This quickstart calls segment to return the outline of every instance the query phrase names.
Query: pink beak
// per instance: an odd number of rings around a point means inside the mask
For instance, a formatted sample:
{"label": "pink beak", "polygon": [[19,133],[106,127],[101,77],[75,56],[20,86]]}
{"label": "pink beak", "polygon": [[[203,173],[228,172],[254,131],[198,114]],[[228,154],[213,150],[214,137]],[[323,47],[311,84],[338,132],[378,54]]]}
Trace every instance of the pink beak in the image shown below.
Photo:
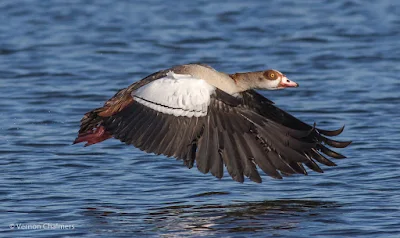
{"label": "pink beak", "polygon": [[299,84],[295,82],[290,80],[285,76],[284,76],[281,81],[279,85],[280,88],[294,87],[298,87],[299,85]]}

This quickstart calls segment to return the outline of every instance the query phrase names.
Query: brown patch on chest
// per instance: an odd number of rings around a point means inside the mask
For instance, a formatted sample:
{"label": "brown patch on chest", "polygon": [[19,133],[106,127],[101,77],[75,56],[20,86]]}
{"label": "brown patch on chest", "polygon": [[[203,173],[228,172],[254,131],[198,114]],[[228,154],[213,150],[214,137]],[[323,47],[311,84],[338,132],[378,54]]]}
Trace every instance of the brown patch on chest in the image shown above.
{"label": "brown patch on chest", "polygon": [[238,73],[234,73],[236,74],[231,74],[229,75],[233,80],[235,83],[236,85],[239,80],[240,80],[239,75]]}

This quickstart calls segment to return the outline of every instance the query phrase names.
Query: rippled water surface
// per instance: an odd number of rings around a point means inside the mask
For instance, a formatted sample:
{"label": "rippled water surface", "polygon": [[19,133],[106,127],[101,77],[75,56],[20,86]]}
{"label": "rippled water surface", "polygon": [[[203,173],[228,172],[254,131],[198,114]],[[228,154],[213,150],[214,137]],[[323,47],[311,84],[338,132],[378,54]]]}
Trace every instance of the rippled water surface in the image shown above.
{"label": "rippled water surface", "polygon": [[[1,0],[0,5],[0,167],[0,237],[110,237],[161,236],[170,237],[193,236],[253,237],[324,237],[400,237],[400,79],[400,1],[394,1],[312,1],[204,1],[143,1],[81,0],[67,1]],[[208,174],[204,175],[195,169],[187,170],[180,161],[145,153],[112,139],[90,147],[71,144],[76,135],[81,117],[86,111],[100,106],[119,89],[157,70],[188,62],[204,62],[224,72],[239,72],[276,68],[301,84],[299,88],[262,93],[282,107],[308,123],[316,122],[322,127],[333,130],[345,123],[346,129],[340,139],[354,141],[352,145],[342,151],[349,159],[337,160],[338,167],[324,167],[325,174],[310,172],[308,176],[293,176],[278,181],[263,175],[263,184],[256,184],[247,180],[243,185],[225,176],[221,181]],[[48,226],[33,229],[36,224]]]}

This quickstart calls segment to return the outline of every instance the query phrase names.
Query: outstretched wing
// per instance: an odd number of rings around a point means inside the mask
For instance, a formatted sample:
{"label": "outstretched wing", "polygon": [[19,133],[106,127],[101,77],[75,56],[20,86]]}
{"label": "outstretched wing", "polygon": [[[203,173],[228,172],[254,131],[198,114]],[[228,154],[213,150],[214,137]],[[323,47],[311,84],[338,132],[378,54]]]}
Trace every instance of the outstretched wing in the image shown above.
{"label": "outstretched wing", "polygon": [[[286,127],[296,130],[303,131],[309,131],[309,134],[301,140],[303,141],[316,143],[316,147],[306,153],[311,158],[319,162],[328,166],[335,166],[336,164],[326,158],[323,154],[327,155],[333,158],[339,159],[346,158],[346,157],[326,147],[328,145],[337,148],[344,148],[351,144],[351,141],[337,141],[326,137],[329,136],[336,136],[342,133],[344,126],[336,130],[324,130],[316,127],[315,124],[312,126],[305,123],[286,112],[275,106],[272,101],[269,100],[254,90],[251,90],[241,93],[243,100],[243,104],[247,107],[255,111],[259,114]],[[322,171],[313,164],[305,163],[307,166],[316,171]],[[302,173],[306,173],[305,169]]]}
{"label": "outstretched wing", "polygon": [[[293,117],[297,124],[293,126],[285,113],[273,106],[271,102],[265,98],[252,92],[243,94],[243,98],[237,98],[211,86],[200,80],[187,75],[179,75],[168,73],[165,77],[155,80],[132,92],[130,103],[117,113],[103,118],[101,126],[112,136],[128,144],[132,144],[143,151],[170,156],[182,159],[187,167],[191,168],[195,162],[199,170],[204,173],[210,172],[218,178],[222,178],[224,164],[233,179],[239,182],[243,182],[245,176],[256,182],[262,182],[257,170],[257,166],[267,174],[275,178],[282,178],[281,174],[307,173],[302,164],[306,165],[316,171],[322,172],[314,160],[329,165],[334,165],[320,153],[322,145],[322,135],[315,128],[299,122]],[[288,121],[282,122],[281,117]],[[272,105],[271,112],[268,105]]]}

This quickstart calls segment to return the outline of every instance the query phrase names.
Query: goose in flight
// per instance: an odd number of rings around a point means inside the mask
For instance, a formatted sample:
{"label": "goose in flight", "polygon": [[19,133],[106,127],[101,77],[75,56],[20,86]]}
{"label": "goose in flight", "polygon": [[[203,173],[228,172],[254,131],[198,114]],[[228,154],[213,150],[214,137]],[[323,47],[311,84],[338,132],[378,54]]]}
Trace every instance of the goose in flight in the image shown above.
{"label": "goose in flight", "polygon": [[207,65],[201,64],[186,64],[159,71],[148,76],[119,91],[101,107],[88,112],[82,117],[79,133],[74,143],[86,142],[85,146],[101,142],[113,137],[149,153],[161,154],[181,160],[190,169],[195,164],[202,173],[210,173],[218,178],[222,178],[224,165],[234,181],[243,182],[246,175],[250,180],[260,183],[261,179],[257,167],[271,177],[281,179],[282,175],[307,174],[304,165],[317,172],[323,172],[318,163],[330,166],[336,166],[328,157],[339,159],[346,157],[326,147],[345,148],[352,141],[336,141],[327,137],[340,135],[344,127],[337,130],[324,130],[305,123],[275,106],[273,102],[258,93],[255,89],[273,90],[299,86],[296,82],[291,81],[283,74],[276,70],[229,74],[222,73]]}

